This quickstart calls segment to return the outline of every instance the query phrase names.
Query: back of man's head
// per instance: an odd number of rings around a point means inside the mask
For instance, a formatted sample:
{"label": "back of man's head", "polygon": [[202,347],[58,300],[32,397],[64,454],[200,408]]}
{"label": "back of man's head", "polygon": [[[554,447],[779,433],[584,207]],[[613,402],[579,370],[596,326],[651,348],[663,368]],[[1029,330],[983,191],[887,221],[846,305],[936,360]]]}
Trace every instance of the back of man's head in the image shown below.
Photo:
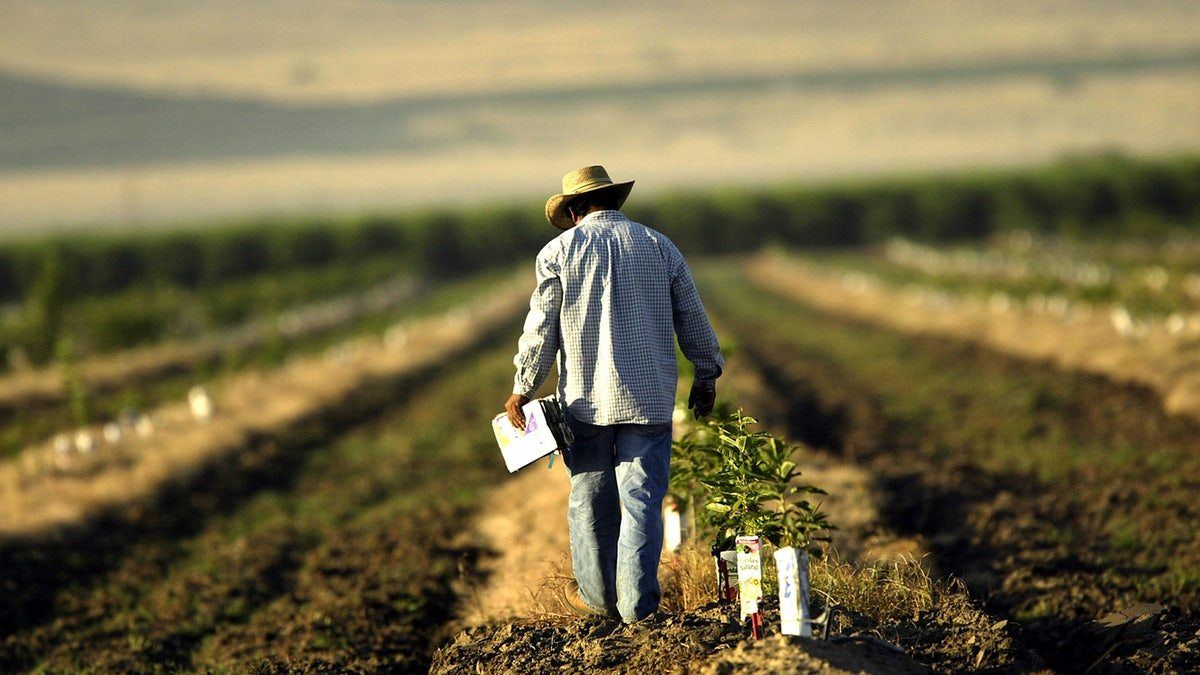
{"label": "back of man's head", "polygon": [[582,216],[594,211],[607,210],[618,210],[620,203],[619,195],[611,191],[605,190],[590,194],[582,195],[570,201],[568,207],[572,213]]}

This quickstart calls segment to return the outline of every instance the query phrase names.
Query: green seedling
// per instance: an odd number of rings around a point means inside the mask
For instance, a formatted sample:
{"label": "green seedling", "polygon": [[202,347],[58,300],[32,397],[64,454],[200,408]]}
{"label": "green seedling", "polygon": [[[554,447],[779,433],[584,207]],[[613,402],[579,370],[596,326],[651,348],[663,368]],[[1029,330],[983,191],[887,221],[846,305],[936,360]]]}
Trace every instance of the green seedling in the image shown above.
{"label": "green seedling", "polygon": [[834,528],[812,496],[827,494],[819,488],[800,482],[801,473],[793,459],[797,448],[768,432],[750,430],[758,421],[739,410],[720,420],[702,422],[675,443],[670,491],[677,498],[703,507],[695,510],[698,528],[711,535],[717,550],[730,550],[737,535],[756,535],[775,547],[808,548],[816,542],[829,540],[825,533]]}

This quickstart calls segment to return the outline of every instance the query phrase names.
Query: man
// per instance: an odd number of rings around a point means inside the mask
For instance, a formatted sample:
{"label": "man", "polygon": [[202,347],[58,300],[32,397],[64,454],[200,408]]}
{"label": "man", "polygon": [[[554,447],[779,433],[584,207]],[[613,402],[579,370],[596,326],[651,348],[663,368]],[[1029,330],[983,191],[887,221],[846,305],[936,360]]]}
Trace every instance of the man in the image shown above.
{"label": "man", "polygon": [[663,234],[630,220],[618,210],[628,196],[634,182],[613,183],[602,166],[589,166],[563,176],[563,193],[551,197],[545,206],[548,221],[565,232],[548,243],[536,257],[536,287],[514,362],[517,369],[513,393],[505,405],[509,420],[524,429],[522,408],[543,384],[557,356],[558,392],[576,440],[562,454],[571,478],[568,523],[576,586],[568,590],[568,602],[579,612],[619,617],[626,622],[637,622],[656,611],[661,597],[657,572],[662,546],[661,503],[667,488],[671,442],[671,425],[677,379],[675,336],[685,357],[694,364],[695,377],[688,404],[697,417],[711,413],[715,398],[715,380],[722,374],[723,358],[685,261],[675,245]]}

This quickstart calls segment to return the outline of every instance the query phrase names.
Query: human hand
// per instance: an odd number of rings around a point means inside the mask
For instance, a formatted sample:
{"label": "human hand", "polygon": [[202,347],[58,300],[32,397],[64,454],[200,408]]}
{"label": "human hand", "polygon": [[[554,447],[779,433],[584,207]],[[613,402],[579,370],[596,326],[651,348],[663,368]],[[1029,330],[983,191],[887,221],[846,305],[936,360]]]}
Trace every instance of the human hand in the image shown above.
{"label": "human hand", "polygon": [[715,381],[702,382],[694,380],[688,400],[688,408],[693,410],[695,418],[704,417],[711,413],[715,404],[716,394],[715,385]]}
{"label": "human hand", "polygon": [[507,418],[514,427],[519,429],[524,430],[526,422],[522,407],[529,402],[529,398],[525,396],[517,394],[512,394],[506,402],[504,406],[507,413]]}

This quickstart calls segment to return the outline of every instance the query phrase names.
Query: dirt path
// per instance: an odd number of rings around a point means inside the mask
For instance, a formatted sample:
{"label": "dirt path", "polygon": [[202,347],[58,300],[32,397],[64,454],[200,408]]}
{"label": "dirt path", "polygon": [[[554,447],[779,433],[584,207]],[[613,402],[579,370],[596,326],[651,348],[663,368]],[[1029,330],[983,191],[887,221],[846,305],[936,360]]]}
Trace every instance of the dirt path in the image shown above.
{"label": "dirt path", "polygon": [[485,499],[470,537],[486,553],[462,593],[463,622],[471,626],[529,616],[538,609],[538,595],[547,578],[569,572],[569,547],[566,518],[566,507],[570,486],[562,461],[560,457],[549,471],[545,461],[538,462],[510,476]]}

